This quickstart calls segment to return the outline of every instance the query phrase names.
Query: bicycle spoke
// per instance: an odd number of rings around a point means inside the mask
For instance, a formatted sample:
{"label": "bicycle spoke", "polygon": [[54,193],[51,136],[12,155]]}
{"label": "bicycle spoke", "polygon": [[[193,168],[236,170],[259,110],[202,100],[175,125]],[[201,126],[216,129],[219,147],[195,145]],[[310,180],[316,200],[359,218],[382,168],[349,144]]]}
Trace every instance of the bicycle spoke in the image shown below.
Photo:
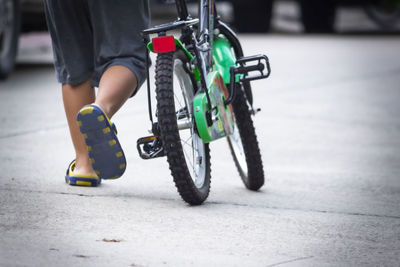
{"label": "bicycle spoke", "polygon": [[178,97],[175,93],[174,91],[175,100],[176,99],[178,103],[180,108],[186,107],[185,106],[181,104],[181,102]]}
{"label": "bicycle spoke", "polygon": [[[183,142],[183,144],[187,146],[192,150],[193,154],[194,154],[195,151],[198,155],[199,154],[199,150],[197,146],[196,144],[196,147],[193,143],[193,141],[192,137],[190,137],[185,141],[181,139],[181,142]],[[192,139],[192,144],[189,144],[188,141],[190,139]]]}
{"label": "bicycle spoke", "polygon": [[189,138],[186,140],[181,139],[181,143],[182,142],[187,145],[187,146],[192,147],[192,145],[188,144],[188,140],[192,138],[190,135]]}
{"label": "bicycle spoke", "polygon": [[194,167],[193,162],[192,162],[189,160],[190,158],[187,154],[186,150],[184,148],[183,151],[185,155],[188,160],[187,161],[191,166],[192,170],[194,171],[195,168]]}

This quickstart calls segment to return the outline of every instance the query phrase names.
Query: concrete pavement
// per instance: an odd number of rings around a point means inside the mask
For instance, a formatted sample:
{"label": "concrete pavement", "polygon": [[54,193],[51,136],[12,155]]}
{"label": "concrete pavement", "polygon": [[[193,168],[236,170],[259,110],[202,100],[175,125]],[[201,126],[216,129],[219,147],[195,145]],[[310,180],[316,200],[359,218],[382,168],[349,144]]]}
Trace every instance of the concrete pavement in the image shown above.
{"label": "concrete pavement", "polygon": [[0,266],[376,266],[397,266],[400,261],[400,72],[400,37],[291,37],[242,35],[246,55],[265,53],[270,57],[273,70],[270,80],[254,83],[255,105],[262,108],[255,120],[267,176],[266,185],[257,193],[245,190],[230,158],[226,141],[211,144],[212,188],[208,201],[200,207],[190,207],[180,200],[172,181],[165,158],[148,161],[141,160],[136,153],[136,139],[147,134],[148,123],[145,88],[114,117],[128,161],[127,173],[120,180],[104,183],[98,188],[69,187],[64,182],[65,169],[74,156],[64,117],[60,91],[51,66],[32,68],[26,65],[19,67],[10,79],[0,84]]}

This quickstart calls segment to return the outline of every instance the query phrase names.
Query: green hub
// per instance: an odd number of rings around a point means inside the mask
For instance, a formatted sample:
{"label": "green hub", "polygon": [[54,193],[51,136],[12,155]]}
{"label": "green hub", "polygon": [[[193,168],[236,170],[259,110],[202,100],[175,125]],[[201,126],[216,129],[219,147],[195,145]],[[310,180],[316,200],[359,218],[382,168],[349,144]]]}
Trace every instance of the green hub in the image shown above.
{"label": "green hub", "polygon": [[[194,115],[197,128],[200,136],[203,142],[207,143],[232,134],[233,133],[234,125],[232,110],[231,105],[225,106],[224,103],[228,93],[222,78],[218,71],[215,71],[208,74],[207,79],[207,87],[209,92],[212,110],[209,110],[207,98],[205,93],[199,93],[195,96],[193,106],[194,104]],[[208,124],[207,116],[211,117],[211,125]]]}
{"label": "green hub", "polygon": [[[209,110],[208,100],[204,92],[196,94],[194,101],[194,113],[196,125],[200,136],[203,142],[207,143],[232,134],[235,126],[233,118],[233,114],[231,105],[225,106],[224,102],[228,96],[228,91],[226,86],[230,83],[230,68],[236,65],[236,58],[228,40],[224,35],[220,34],[214,41],[213,52],[213,58],[215,69],[215,71],[208,74],[207,79],[207,87],[210,97],[212,110]],[[237,82],[240,76],[235,77]],[[209,119],[207,121],[207,115]]]}

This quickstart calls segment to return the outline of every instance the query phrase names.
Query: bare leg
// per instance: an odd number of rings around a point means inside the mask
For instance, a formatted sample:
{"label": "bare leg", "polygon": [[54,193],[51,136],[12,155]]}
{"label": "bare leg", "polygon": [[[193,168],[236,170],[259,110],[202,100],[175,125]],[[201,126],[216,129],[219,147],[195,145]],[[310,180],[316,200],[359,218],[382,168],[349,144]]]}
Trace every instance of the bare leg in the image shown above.
{"label": "bare leg", "polygon": [[103,75],[100,81],[98,94],[96,100],[94,104],[100,107],[106,114],[110,119],[117,112],[136,89],[137,85],[137,79],[134,73],[127,68],[119,65],[110,67]]}
{"label": "bare leg", "polygon": [[67,84],[62,84],[62,91],[65,111],[69,127],[72,140],[76,154],[76,164],[75,168],[74,173],[80,174],[95,175],[89,160],[88,154],[85,142],[80,131],[76,120],[76,116],[79,110],[84,106],[91,103],[95,100],[95,95],[94,88],[91,87],[89,80],[84,83],[74,86]]}
{"label": "bare leg", "polygon": [[100,81],[98,94],[96,98],[94,90],[91,86],[89,81],[76,86],[72,86],[67,84],[63,84],[63,100],[72,139],[76,154],[76,166],[74,172],[78,174],[96,175],[90,163],[85,142],[79,129],[76,119],[76,115],[82,107],[88,104],[93,103],[101,108],[106,114],[110,118],[114,115],[132,94],[137,86],[137,80],[135,75],[128,68],[121,66],[112,66],[104,73]]}

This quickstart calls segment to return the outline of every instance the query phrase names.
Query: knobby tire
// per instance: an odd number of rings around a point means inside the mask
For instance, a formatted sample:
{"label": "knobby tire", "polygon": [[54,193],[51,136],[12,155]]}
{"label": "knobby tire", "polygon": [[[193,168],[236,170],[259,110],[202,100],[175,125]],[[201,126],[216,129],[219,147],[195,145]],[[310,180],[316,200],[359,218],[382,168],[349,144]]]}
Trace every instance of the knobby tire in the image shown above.
{"label": "knobby tire", "polygon": [[264,184],[264,173],[262,160],[258,142],[250,110],[247,104],[244,92],[239,86],[236,91],[236,96],[232,104],[236,121],[236,125],[238,128],[242,143],[245,154],[246,162],[248,170],[247,174],[244,173],[235,154],[229,138],[227,139],[235,164],[244,183],[247,189],[255,191],[259,190]]}
{"label": "knobby tire", "polygon": [[210,152],[208,144],[205,144],[205,149],[206,171],[204,185],[200,188],[197,187],[191,177],[185,158],[178,129],[174,97],[173,78],[173,68],[174,56],[179,56],[178,52],[164,53],[158,54],[156,62],[156,88],[157,110],[158,122],[160,134],[167,157],[172,176],[177,189],[182,199],[191,205],[200,205],[207,199],[210,189]]}

